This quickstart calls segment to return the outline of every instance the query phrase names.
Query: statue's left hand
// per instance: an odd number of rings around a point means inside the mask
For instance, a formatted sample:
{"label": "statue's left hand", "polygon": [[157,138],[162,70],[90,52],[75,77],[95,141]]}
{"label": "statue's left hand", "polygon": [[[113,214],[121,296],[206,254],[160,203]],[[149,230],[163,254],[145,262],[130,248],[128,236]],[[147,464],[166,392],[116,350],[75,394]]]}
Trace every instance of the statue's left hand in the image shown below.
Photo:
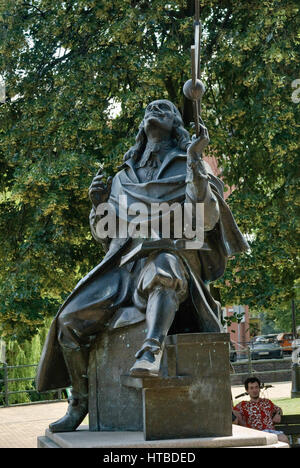
{"label": "statue's left hand", "polygon": [[202,120],[201,120],[199,136],[197,137],[194,135],[191,143],[187,149],[187,182],[193,181],[197,186],[197,190],[200,192],[202,189],[199,187],[203,185],[204,180],[207,180],[207,174],[202,158],[202,153],[204,149],[209,143],[209,136],[208,131],[204,124]]}
{"label": "statue's left hand", "polygon": [[197,138],[195,135],[192,137],[192,141],[187,150],[188,154],[192,159],[201,157],[201,155],[206,146],[208,145],[210,140],[208,131],[202,120],[202,122],[200,125],[200,130],[199,135]]}

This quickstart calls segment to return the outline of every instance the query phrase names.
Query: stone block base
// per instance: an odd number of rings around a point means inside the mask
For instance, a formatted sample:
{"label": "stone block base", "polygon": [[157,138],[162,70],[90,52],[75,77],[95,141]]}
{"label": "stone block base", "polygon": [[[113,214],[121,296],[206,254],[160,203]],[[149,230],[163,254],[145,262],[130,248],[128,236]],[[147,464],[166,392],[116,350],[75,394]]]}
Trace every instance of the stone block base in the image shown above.
{"label": "stone block base", "polygon": [[38,448],[108,448],[112,450],[119,448],[125,449],[132,448],[152,449],[171,448],[179,449],[182,448],[288,448],[287,444],[279,442],[276,435],[254,430],[239,426],[232,426],[232,436],[222,437],[214,437],[179,439],[165,440],[145,441],[142,432],[91,432],[84,426],[72,433],[52,433],[47,429],[45,437],[38,437]]}
{"label": "stone block base", "polygon": [[89,369],[89,431],[143,431],[146,440],[175,439],[193,437],[231,436],[232,427],[230,374],[229,361],[229,335],[224,333],[188,333],[168,336],[162,362],[160,376],[153,378],[133,378],[129,376],[129,370],[135,359],[134,354],[141,345],[145,336],[145,324],[139,324],[134,326],[116,330],[99,337],[91,353]]}

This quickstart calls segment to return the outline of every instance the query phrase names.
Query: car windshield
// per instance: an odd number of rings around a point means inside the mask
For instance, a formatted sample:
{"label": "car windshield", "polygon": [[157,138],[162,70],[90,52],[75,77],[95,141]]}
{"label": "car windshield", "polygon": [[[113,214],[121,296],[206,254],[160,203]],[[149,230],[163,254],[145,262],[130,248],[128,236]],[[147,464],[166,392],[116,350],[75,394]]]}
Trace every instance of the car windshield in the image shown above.
{"label": "car windshield", "polygon": [[262,341],[258,341],[253,343],[253,347],[260,348],[265,348],[276,347],[277,345],[277,343],[273,342]]}
{"label": "car windshield", "polygon": [[277,342],[277,338],[274,336],[263,336],[265,337],[261,337],[256,340],[256,342],[270,343]]}

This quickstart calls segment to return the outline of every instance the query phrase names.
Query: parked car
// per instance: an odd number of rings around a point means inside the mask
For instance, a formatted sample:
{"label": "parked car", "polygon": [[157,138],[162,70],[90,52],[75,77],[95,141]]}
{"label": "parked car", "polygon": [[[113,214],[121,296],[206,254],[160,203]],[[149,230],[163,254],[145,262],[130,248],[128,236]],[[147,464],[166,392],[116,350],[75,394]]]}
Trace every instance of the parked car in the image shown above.
{"label": "parked car", "polygon": [[277,340],[281,347],[282,347],[284,354],[291,354],[293,350],[292,345],[293,338],[293,334],[291,333],[281,333],[277,335]]}
{"label": "parked car", "polygon": [[255,341],[250,345],[251,357],[252,360],[265,359],[279,359],[283,358],[283,351],[281,347],[276,340],[272,341],[264,340]]}
{"label": "parked car", "polygon": [[266,335],[259,335],[253,338],[252,343],[261,342],[270,343],[277,342],[277,334],[270,334]]}

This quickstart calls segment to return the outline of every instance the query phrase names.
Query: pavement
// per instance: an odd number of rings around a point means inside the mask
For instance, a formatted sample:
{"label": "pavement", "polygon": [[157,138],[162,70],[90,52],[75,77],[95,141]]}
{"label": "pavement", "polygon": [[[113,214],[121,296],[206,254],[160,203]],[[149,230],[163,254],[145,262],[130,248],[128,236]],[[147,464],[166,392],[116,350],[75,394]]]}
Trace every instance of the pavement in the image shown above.
{"label": "pavement", "polygon": [[4,408],[0,408],[0,448],[37,448],[37,437],[44,434],[50,422],[60,418],[65,414],[68,404],[67,402],[54,402],[52,403],[27,405]]}
{"label": "pavement", "polygon": [[[287,381],[289,382],[271,383],[272,387],[261,391],[260,396],[263,398],[267,398],[271,400],[273,399],[284,398],[290,398],[291,396],[291,388],[292,384],[291,381]],[[245,392],[245,389],[243,385],[239,385],[241,386],[232,386],[232,394],[233,400],[239,395]],[[247,399],[246,395],[243,399]]]}
{"label": "pavement", "polygon": [[[51,403],[19,406],[4,408],[0,408],[0,448],[37,448],[37,436],[43,436],[50,422],[57,420],[65,414],[67,407],[67,402],[55,402]],[[263,396],[270,399],[285,398],[290,398],[291,394],[291,382],[285,382],[281,383],[273,383],[273,388],[268,389]],[[233,386],[232,391],[233,399],[239,394],[244,392],[244,386]]]}

